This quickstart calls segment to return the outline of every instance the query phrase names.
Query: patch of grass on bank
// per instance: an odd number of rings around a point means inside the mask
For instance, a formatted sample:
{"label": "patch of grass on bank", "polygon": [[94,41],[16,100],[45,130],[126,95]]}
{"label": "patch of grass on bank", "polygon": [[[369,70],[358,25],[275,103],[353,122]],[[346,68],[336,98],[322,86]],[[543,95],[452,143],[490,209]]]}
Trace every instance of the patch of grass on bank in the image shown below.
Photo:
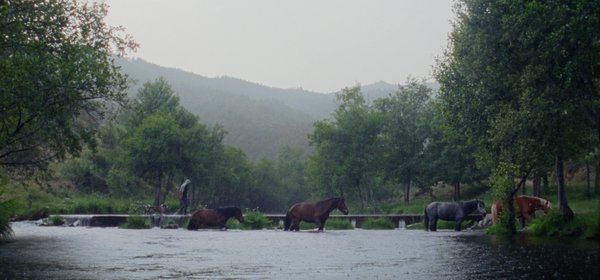
{"label": "patch of grass on bank", "polygon": [[64,220],[63,216],[57,215],[52,215],[54,216],[50,216],[48,220],[49,220],[50,225],[59,226],[61,226],[65,224],[65,220]]}
{"label": "patch of grass on bank", "polygon": [[226,226],[230,229],[256,230],[267,228],[272,228],[273,224],[271,220],[262,213],[258,211],[248,211],[244,216],[244,223],[240,223],[233,217],[228,220]]}
{"label": "patch of grass on bank", "polygon": [[574,219],[568,222],[564,220],[557,209],[553,209],[547,215],[540,217],[534,219],[529,226],[530,229],[533,234],[539,236],[559,237],[568,236],[580,236],[586,238],[600,239],[600,214],[596,212],[594,213],[584,213],[576,214]]}
{"label": "patch of grass on bank", "polygon": [[133,215],[132,215],[127,218],[127,220],[124,224],[120,226],[120,228],[127,229],[148,229],[153,227],[150,223],[149,219],[143,216]]}
{"label": "patch of grass on bank", "polygon": [[367,219],[362,223],[361,228],[364,229],[395,229],[396,225],[389,219],[384,217],[380,218],[371,218]]}
{"label": "patch of grass on bank", "polygon": [[328,219],[325,224],[325,229],[332,230],[350,230],[354,229],[351,222],[349,220],[345,219],[338,219],[334,218],[332,219]]}

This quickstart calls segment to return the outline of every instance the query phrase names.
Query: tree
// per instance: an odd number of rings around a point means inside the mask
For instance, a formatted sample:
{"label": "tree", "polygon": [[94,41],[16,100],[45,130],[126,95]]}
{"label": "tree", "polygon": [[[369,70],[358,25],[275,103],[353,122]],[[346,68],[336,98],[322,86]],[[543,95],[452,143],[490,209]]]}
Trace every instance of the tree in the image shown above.
{"label": "tree", "polygon": [[107,11],[107,4],[92,4],[66,0],[35,1],[16,0],[0,2],[0,82],[0,166],[7,168],[44,167],[49,160],[64,158],[68,154],[78,155],[84,144],[94,144],[96,128],[93,124],[105,117],[105,110],[126,102],[127,77],[120,73],[113,60],[113,54],[123,55],[129,50],[136,49],[137,45],[128,35],[122,35],[122,28],[108,26],[104,21]]}
{"label": "tree", "polygon": [[402,181],[404,188],[404,201],[409,203],[411,186],[417,177],[423,173],[424,169],[423,156],[427,141],[431,136],[430,123],[433,116],[433,110],[430,97],[433,91],[425,85],[413,79],[409,79],[405,86],[401,86],[397,92],[387,98],[376,100],[374,106],[381,113],[383,126],[381,133],[382,138],[384,168],[389,178],[396,178]]}
{"label": "tree", "polygon": [[315,121],[313,133],[309,135],[310,142],[315,148],[315,153],[310,160],[310,171],[317,184],[323,189],[327,195],[336,194],[356,197],[361,205],[361,209],[365,209],[365,205],[369,204],[373,209],[377,209],[374,187],[375,177],[379,175],[378,150],[378,139],[381,128],[380,117],[366,103],[359,87],[345,88],[337,97],[341,103],[334,114],[334,120]]}
{"label": "tree", "polygon": [[222,154],[222,140],[225,133],[219,125],[210,129],[199,123],[198,117],[192,114],[180,106],[178,98],[166,80],[160,78],[152,82],[146,83],[139,91],[138,97],[133,101],[133,112],[128,123],[128,132],[125,137],[125,161],[131,173],[146,179],[154,188],[154,204],[158,205],[163,202],[168,194],[183,177],[190,178],[193,185],[191,193],[192,205],[198,205],[199,196],[197,190],[205,188]]}
{"label": "tree", "polygon": [[508,194],[507,202],[534,169],[547,165],[549,155],[554,162],[558,191],[558,199],[562,216],[568,220],[574,218],[566,197],[564,177],[564,161],[590,147],[585,140],[592,131],[592,126],[588,125],[586,113],[597,107],[600,96],[597,86],[599,63],[598,28],[600,5],[597,1],[572,1],[565,3],[558,1],[508,1],[498,2],[478,0],[474,1],[460,1],[457,6],[457,18],[450,39],[450,47],[438,63],[435,74],[441,85],[441,100],[445,118],[450,126],[465,133],[478,147],[479,157],[512,166],[516,164],[517,168],[500,168],[513,173],[506,176],[519,176],[521,183]]}

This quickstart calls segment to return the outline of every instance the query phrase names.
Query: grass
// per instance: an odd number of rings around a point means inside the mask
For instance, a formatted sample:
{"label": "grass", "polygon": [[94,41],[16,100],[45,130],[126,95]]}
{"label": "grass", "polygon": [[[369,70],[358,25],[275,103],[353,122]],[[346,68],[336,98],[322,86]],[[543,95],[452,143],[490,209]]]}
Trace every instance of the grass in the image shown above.
{"label": "grass", "polygon": [[52,215],[54,216],[50,216],[49,219],[50,224],[56,226],[61,226],[65,224],[65,221],[63,217],[59,215]]}
{"label": "grass", "polygon": [[128,217],[126,223],[125,223],[119,227],[125,229],[147,229],[152,228],[152,226],[147,218],[143,216],[135,215],[133,215]]}
{"label": "grass", "polygon": [[371,218],[367,219],[362,223],[361,228],[364,229],[395,229],[396,225],[389,219],[384,217],[380,218]]}

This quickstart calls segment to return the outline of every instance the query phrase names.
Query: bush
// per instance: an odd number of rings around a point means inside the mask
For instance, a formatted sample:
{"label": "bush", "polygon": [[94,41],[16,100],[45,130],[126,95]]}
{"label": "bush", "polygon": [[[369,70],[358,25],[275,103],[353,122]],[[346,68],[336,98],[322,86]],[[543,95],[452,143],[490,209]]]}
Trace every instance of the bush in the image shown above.
{"label": "bush", "polygon": [[130,229],[148,229],[152,227],[147,217],[141,216],[133,215],[128,217],[126,223],[125,223],[119,228]]}
{"label": "bush", "polygon": [[533,234],[539,236],[561,237],[562,236],[584,236],[592,238],[600,236],[600,231],[598,223],[598,213],[580,215],[576,215],[573,221],[567,221],[562,217],[557,209],[552,209],[547,215],[533,219],[529,227]]}
{"label": "bush", "polygon": [[365,220],[362,224],[361,228],[366,229],[394,229],[397,227],[396,226],[392,221],[387,218],[381,217],[383,218],[374,218],[376,219],[370,218]]}
{"label": "bush", "polygon": [[247,229],[264,229],[262,228],[272,227],[272,221],[262,213],[258,211],[250,211],[245,215],[244,219],[244,223],[242,224],[242,228]]}
{"label": "bush", "polygon": [[6,201],[0,201],[0,240],[10,238],[13,234],[12,228],[10,226],[10,216],[11,214],[14,210],[15,204],[16,204],[14,200],[8,200]]}
{"label": "bush", "polygon": [[59,215],[53,215],[55,216],[50,216],[49,221],[50,219],[50,224],[56,226],[60,226],[65,224],[65,221],[63,217]]}
{"label": "bush", "polygon": [[349,220],[345,219],[330,219],[326,221],[325,226],[326,229],[335,230],[345,230],[354,229],[351,222]]}

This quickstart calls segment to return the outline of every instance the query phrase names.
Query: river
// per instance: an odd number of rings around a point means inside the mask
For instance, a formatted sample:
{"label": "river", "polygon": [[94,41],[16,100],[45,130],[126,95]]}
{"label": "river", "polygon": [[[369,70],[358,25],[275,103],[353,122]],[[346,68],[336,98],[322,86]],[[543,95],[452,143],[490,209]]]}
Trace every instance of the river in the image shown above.
{"label": "river", "polygon": [[486,236],[482,231],[450,231],[428,232],[420,230],[346,230],[286,232],[275,230],[239,231],[166,229],[130,230],[115,228],[64,227],[41,227],[29,222],[12,223],[15,234],[13,240],[0,244],[0,279],[531,279],[600,279],[600,243],[592,241],[577,241],[532,239],[522,235],[511,241]]}

